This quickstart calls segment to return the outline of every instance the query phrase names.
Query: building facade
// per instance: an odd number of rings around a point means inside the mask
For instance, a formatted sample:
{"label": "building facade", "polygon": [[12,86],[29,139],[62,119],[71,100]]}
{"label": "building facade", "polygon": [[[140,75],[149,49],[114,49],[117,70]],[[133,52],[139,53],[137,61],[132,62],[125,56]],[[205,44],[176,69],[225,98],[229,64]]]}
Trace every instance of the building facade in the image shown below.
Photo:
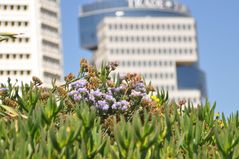
{"label": "building facade", "polygon": [[16,39],[9,39],[0,43],[0,81],[3,82],[7,81],[8,76],[13,80],[17,79],[18,81],[29,82],[32,76],[36,76],[42,79],[46,85],[50,86],[52,78],[61,81],[63,74],[63,58],[61,40],[60,10],[60,0],[0,0],[0,32],[8,32],[20,34]]}
{"label": "building facade", "polygon": [[[147,82],[151,81],[154,86],[168,91],[173,100],[186,99],[191,101],[196,104],[200,102],[206,95],[205,75],[199,68],[199,59],[198,55],[197,36],[195,20],[185,6],[176,3],[170,0],[165,1],[161,0],[150,1],[130,0],[112,0],[114,1],[103,0],[82,7],[80,19],[81,46],[94,52],[93,57],[93,61],[96,66],[100,66],[103,61],[117,61],[120,65],[116,73],[120,73],[135,72],[141,74]],[[95,25],[86,26],[90,21]]]}

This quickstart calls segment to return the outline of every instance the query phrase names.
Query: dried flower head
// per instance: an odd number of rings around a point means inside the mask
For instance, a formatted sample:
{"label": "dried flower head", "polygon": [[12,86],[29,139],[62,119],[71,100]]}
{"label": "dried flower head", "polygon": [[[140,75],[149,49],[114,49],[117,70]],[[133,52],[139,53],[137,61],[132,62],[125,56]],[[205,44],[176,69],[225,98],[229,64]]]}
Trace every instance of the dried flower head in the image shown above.
{"label": "dried flower head", "polygon": [[92,77],[89,79],[89,83],[87,84],[87,88],[90,89],[94,89],[98,87],[101,82],[102,81],[98,78],[96,77]]}
{"label": "dried flower head", "polygon": [[6,96],[8,91],[8,89],[6,88],[0,88],[0,96]]}
{"label": "dried flower head", "polygon": [[50,97],[50,93],[48,92],[43,92],[42,94],[41,92],[40,99],[41,101],[45,101]]}
{"label": "dried flower head", "polygon": [[119,66],[118,62],[114,61],[116,62],[112,62],[109,64],[111,71],[113,71]]}
{"label": "dried flower head", "polygon": [[104,129],[108,130],[107,131],[108,134],[109,132],[110,136],[112,132],[113,134],[114,126],[114,116],[110,116],[108,117],[103,121],[103,125]]}
{"label": "dried flower head", "polygon": [[57,91],[59,95],[59,96],[63,98],[67,96],[67,91],[62,87],[57,87]]}
{"label": "dried flower head", "polygon": [[68,99],[64,101],[66,102],[65,103],[68,108],[73,108],[74,106],[74,104]]}
{"label": "dried flower head", "polygon": [[131,80],[137,75],[134,73],[135,74],[131,73],[127,73],[126,78],[126,80],[130,81]]}
{"label": "dried flower head", "polygon": [[147,92],[154,92],[155,90],[155,89],[151,83],[146,87]]}
{"label": "dried flower head", "polygon": [[75,78],[75,75],[71,73],[69,74],[65,77],[64,78],[65,81],[68,82],[69,82]]}
{"label": "dried flower head", "polygon": [[88,65],[88,76],[91,77],[95,77],[96,76],[96,72],[95,67],[90,65],[89,67]]}
{"label": "dried flower head", "polygon": [[32,79],[34,83],[34,85],[40,86],[41,84],[42,86],[42,81],[40,80],[41,79],[35,76],[33,76]]}
{"label": "dried flower head", "polygon": [[146,105],[144,106],[148,105],[146,106],[151,106],[152,102],[153,102],[152,99],[151,100],[148,96],[144,96],[141,100],[141,105]]}
{"label": "dried flower head", "polygon": [[115,83],[111,80],[107,80],[107,85],[110,87],[115,87]]}
{"label": "dried flower head", "polygon": [[180,100],[179,99],[178,105],[179,103],[179,107],[181,107],[186,104],[186,100],[184,99]]}
{"label": "dried flower head", "polygon": [[88,71],[89,64],[88,64],[87,60],[83,58],[83,59],[80,60],[80,68],[81,66],[80,71],[81,73],[85,71]]}
{"label": "dried flower head", "polygon": [[17,105],[18,105],[16,101],[9,98],[5,98],[4,100],[3,98],[3,104],[9,106],[13,107],[17,107]]}

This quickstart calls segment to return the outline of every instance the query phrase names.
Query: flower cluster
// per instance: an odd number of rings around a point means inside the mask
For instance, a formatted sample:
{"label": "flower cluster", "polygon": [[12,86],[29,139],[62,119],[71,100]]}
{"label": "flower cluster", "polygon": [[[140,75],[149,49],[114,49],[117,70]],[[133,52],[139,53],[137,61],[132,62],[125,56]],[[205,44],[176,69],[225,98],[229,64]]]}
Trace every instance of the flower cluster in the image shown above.
{"label": "flower cluster", "polygon": [[109,115],[119,112],[125,113],[132,114],[132,112],[142,108],[143,107],[147,107],[153,104],[153,100],[149,97],[149,93],[153,91],[153,89],[149,89],[149,85],[148,87],[143,80],[140,75],[136,74],[129,73],[125,74],[120,74],[115,82],[110,78],[110,72],[115,70],[118,65],[116,62],[111,63],[101,68],[100,72],[94,67],[88,64],[86,60],[81,60],[81,72],[83,76],[78,80],[70,84],[70,88],[69,95],[71,99],[75,102],[80,102],[85,101],[88,105],[93,106],[99,111]]}
{"label": "flower cluster", "polygon": [[[85,80],[79,80],[71,85],[71,89],[72,89],[69,94],[70,98],[71,96],[73,100],[77,102],[82,101],[89,102],[87,103],[96,107],[96,108],[100,110],[105,111],[112,109],[113,109],[113,105],[117,103],[116,99],[113,96],[112,90],[110,89],[109,89],[105,92],[101,91],[98,87],[96,90],[92,89],[88,89],[87,86],[89,83]],[[122,106],[124,110],[125,110],[125,108],[123,104]],[[119,108],[121,107],[117,106],[118,109],[121,109]]]}
{"label": "flower cluster", "polygon": [[98,88],[94,90],[95,89],[89,89],[88,85],[90,85],[88,81],[84,79],[81,79],[71,84],[71,91],[69,92],[69,96],[76,102],[84,101],[102,111],[126,111],[134,104],[133,100],[137,99],[139,104],[141,100],[147,100],[151,101],[151,99],[147,97],[147,95],[145,85],[142,81],[135,83],[129,90],[129,86],[122,82],[119,86],[115,87],[110,87],[109,86],[107,90],[102,90]]}

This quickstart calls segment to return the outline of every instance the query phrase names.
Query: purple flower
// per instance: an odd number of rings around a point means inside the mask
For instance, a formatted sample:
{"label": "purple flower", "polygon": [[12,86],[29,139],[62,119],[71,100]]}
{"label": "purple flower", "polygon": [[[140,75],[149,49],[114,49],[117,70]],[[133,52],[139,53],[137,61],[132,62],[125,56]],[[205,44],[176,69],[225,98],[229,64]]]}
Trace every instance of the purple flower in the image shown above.
{"label": "purple flower", "polygon": [[88,90],[85,88],[78,88],[77,91],[79,93],[88,93]]}
{"label": "purple flower", "polygon": [[133,90],[132,89],[130,96],[136,97],[141,96],[141,92],[140,92]]}
{"label": "purple flower", "polygon": [[76,89],[78,88],[82,88],[86,86],[87,82],[86,80],[80,80],[78,81],[73,83],[71,86]]}
{"label": "purple flower", "polygon": [[129,102],[125,100],[123,100],[118,102],[122,105],[129,105]]}
{"label": "purple flower", "polygon": [[94,96],[98,97],[102,96],[102,92],[98,89],[96,90],[91,92]]}
{"label": "purple flower", "polygon": [[0,92],[5,92],[9,90],[6,88],[0,88]]}
{"label": "purple flower", "polygon": [[145,87],[144,83],[142,82],[138,82],[138,84],[137,82],[135,86],[138,87]]}
{"label": "purple flower", "polygon": [[146,92],[146,90],[145,86],[143,82],[138,82],[140,83],[135,84],[134,89],[137,91],[142,92]]}
{"label": "purple flower", "polygon": [[128,109],[130,105],[129,102],[125,101],[127,100],[123,100],[118,102],[117,102],[112,105],[112,109],[116,109],[115,110],[119,109],[124,111]]}
{"label": "purple flower", "polygon": [[104,110],[108,110],[109,108],[109,106],[107,102],[102,100],[101,100],[97,102],[96,107],[99,109]]}
{"label": "purple flower", "polygon": [[77,94],[78,93],[74,90],[73,90],[67,94],[70,96],[73,96]]}
{"label": "purple flower", "polygon": [[94,95],[90,94],[89,95],[88,97],[89,101],[90,101],[94,103],[95,102],[95,98]]}
{"label": "purple flower", "polygon": [[80,101],[82,99],[81,96],[82,95],[74,95],[73,99],[74,97],[74,101]]}
{"label": "purple flower", "polygon": [[112,109],[116,109],[114,110],[118,109],[119,105],[120,106],[118,102],[116,104],[115,102],[112,106]]}
{"label": "purple flower", "polygon": [[152,101],[152,99],[145,95],[146,96],[143,96],[142,100],[150,102]]}
{"label": "purple flower", "polygon": [[7,91],[9,90],[6,88],[0,88],[1,93],[2,92]]}
{"label": "purple flower", "polygon": [[104,98],[108,101],[116,102],[114,101],[116,101],[114,97],[113,96],[108,94],[104,94]]}
{"label": "purple flower", "polygon": [[109,108],[109,106],[108,105],[104,105],[102,108],[102,110],[108,110]]}
{"label": "purple flower", "polygon": [[125,73],[120,73],[119,75],[119,79],[122,80],[124,80],[126,78],[127,74]]}
{"label": "purple flower", "polygon": [[124,111],[128,109],[129,108],[125,105],[120,109]]}
{"label": "purple flower", "polygon": [[111,90],[114,92],[119,92],[126,89],[127,87],[124,85],[120,85],[120,86],[113,89]]}
{"label": "purple flower", "polygon": [[112,92],[112,88],[107,88],[107,94],[112,95],[113,93]]}

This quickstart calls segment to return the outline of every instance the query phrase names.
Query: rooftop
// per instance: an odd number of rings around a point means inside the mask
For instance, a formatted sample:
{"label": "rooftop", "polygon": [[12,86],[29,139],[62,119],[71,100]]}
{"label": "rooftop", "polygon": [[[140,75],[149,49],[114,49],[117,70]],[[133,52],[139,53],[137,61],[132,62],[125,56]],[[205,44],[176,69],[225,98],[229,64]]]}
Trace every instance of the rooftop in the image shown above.
{"label": "rooftop", "polygon": [[168,11],[175,12],[186,14],[190,14],[190,12],[186,6],[177,2],[176,0],[95,0],[97,1],[86,4],[81,7],[81,11],[80,14],[81,16],[90,15],[96,14],[100,12],[105,12],[110,10],[119,8],[120,9],[136,9],[134,10],[141,9],[146,9],[150,10],[150,9],[154,10],[165,11],[170,12]]}

